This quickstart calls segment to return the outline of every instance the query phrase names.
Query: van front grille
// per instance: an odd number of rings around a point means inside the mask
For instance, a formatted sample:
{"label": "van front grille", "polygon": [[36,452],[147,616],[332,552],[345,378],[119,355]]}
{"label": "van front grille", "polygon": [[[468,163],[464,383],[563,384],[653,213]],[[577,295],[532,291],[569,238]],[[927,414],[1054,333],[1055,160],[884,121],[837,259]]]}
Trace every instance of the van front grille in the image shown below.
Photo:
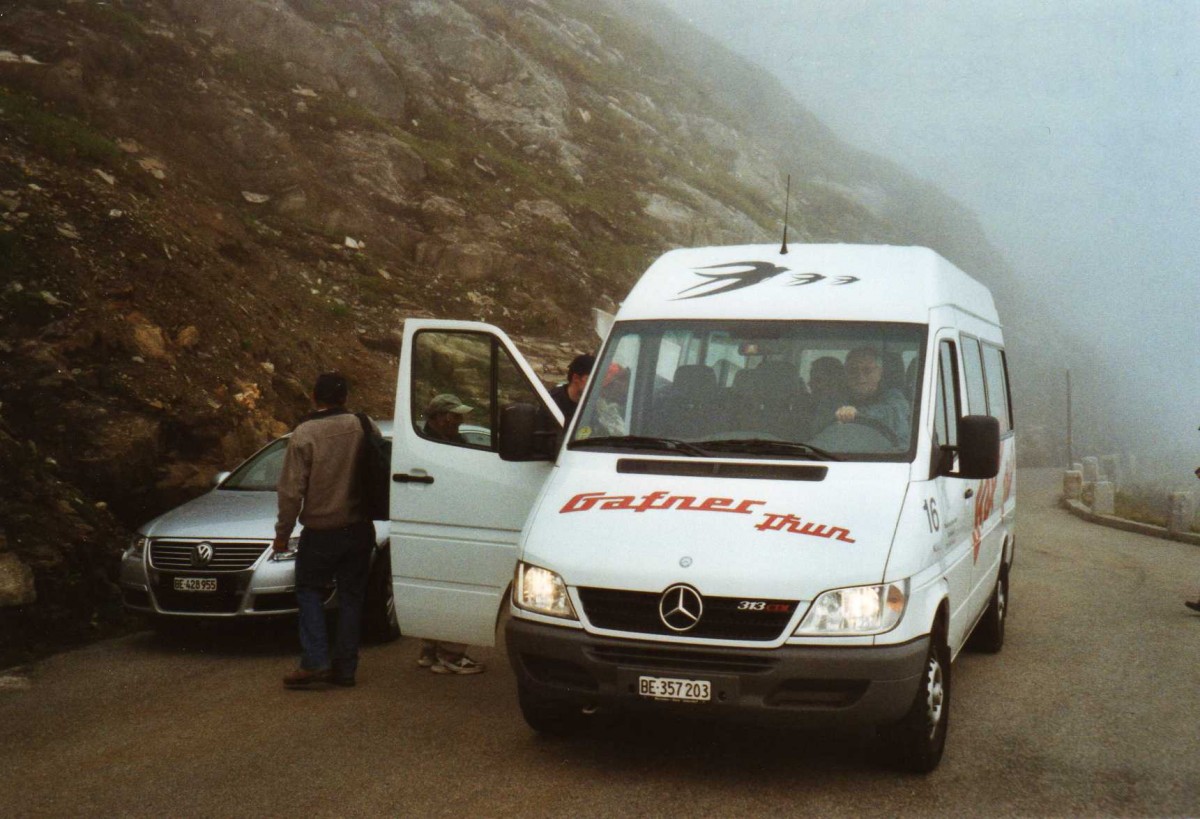
{"label": "van front grille", "polygon": [[738,675],[765,673],[773,669],[776,660],[771,656],[745,653],[734,650],[714,651],[659,646],[648,648],[615,644],[603,644],[586,648],[587,653],[596,661],[627,667],[643,666],[687,672],[701,672]]}
{"label": "van front grille", "polygon": [[724,597],[703,597],[703,615],[693,628],[685,632],[672,631],[661,619],[659,609],[662,593],[582,587],[578,590],[586,617],[593,626],[608,630],[657,635],[682,635],[698,638],[770,642],[777,639],[796,611],[797,601],[764,600]]}

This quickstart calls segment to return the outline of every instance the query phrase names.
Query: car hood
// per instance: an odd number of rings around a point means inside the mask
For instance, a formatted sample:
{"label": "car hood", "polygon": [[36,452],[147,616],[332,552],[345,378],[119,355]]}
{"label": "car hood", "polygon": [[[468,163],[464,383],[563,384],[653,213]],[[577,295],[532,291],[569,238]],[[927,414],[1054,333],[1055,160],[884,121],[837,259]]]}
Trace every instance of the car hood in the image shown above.
{"label": "car hood", "polygon": [[881,582],[883,578],[909,476],[908,464],[829,464],[824,480],[775,480],[620,474],[610,459],[594,458],[601,468],[576,468],[582,456],[568,469],[555,469],[525,534],[522,557],[527,562],[558,572],[569,585],[658,592],[675,583],[688,583],[705,595],[745,597],[756,599],[809,600],[827,589]]}
{"label": "car hood", "polygon": [[215,489],[158,517],[142,527],[142,533],[150,537],[273,540],[277,508],[277,494],[272,491],[247,491]]}

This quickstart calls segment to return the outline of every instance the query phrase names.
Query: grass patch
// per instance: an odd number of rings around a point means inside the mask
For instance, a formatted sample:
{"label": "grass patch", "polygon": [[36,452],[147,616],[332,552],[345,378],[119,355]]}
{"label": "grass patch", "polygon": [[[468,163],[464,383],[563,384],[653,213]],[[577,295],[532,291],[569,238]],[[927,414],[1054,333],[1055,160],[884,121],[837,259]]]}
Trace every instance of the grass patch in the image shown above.
{"label": "grass patch", "polygon": [[33,99],[0,85],[0,128],[8,129],[43,152],[50,158],[60,162],[81,161],[116,167],[123,156],[115,143],[81,120],[48,110]]}

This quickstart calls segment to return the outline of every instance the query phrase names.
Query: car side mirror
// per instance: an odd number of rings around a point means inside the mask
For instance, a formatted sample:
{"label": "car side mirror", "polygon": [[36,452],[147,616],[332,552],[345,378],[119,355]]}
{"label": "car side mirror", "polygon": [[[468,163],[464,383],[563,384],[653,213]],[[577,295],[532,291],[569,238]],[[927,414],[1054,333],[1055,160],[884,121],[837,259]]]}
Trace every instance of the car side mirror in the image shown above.
{"label": "car side mirror", "polygon": [[561,429],[554,418],[542,408],[531,404],[519,403],[503,407],[500,414],[499,433],[499,456],[506,461],[549,461],[554,459]]}
{"label": "car side mirror", "polygon": [[[968,415],[959,420],[957,446],[942,445],[942,455],[937,474],[964,479],[989,479],[998,476],[1000,463],[1000,436],[999,421],[992,416]],[[953,471],[953,456],[957,452],[959,467],[957,471]]]}

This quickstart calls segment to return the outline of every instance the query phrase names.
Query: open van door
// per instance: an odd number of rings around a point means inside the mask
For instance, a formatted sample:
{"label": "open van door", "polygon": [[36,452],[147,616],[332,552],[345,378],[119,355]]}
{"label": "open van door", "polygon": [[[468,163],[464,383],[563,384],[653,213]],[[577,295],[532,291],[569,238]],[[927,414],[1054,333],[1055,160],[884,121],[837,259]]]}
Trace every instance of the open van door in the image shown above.
{"label": "open van door", "polygon": [[561,425],[562,415],[535,374],[507,336],[497,328],[483,323],[411,319],[406,321],[397,388],[393,431],[390,539],[395,606],[402,633],[411,636],[489,646],[494,644],[496,622],[502,598],[514,574],[518,536],[553,464],[549,460],[509,462],[499,458],[499,417],[503,407],[517,402],[541,407]]}

